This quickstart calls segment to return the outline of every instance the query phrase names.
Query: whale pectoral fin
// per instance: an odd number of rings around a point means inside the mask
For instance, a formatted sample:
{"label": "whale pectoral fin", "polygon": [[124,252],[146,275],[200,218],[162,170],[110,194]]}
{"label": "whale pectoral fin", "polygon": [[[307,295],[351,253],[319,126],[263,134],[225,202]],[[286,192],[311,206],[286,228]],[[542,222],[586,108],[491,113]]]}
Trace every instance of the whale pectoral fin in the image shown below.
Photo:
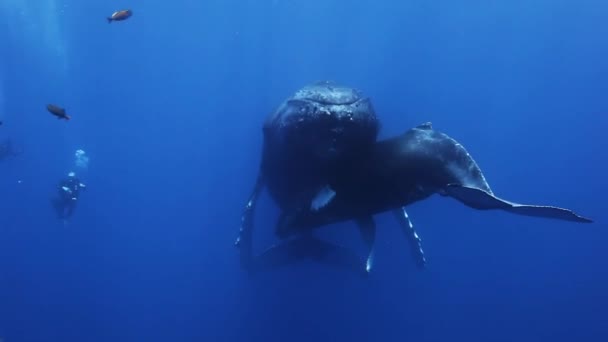
{"label": "whale pectoral fin", "polygon": [[521,215],[537,217],[550,218],[585,223],[589,223],[593,222],[592,220],[581,216],[568,209],[550,206],[532,205],[518,204],[501,199],[481,189],[454,184],[450,184],[445,187],[446,194],[458,200],[468,206],[479,210],[500,209],[516,214]]}
{"label": "whale pectoral fin", "polygon": [[315,196],[312,200],[310,207],[311,211],[317,211],[323,208],[329,204],[334,198],[336,194],[334,190],[328,185],[325,185]]}
{"label": "whale pectoral fin", "polygon": [[393,211],[396,218],[410,245],[412,254],[415,262],[417,266],[421,269],[425,268],[426,264],[426,261],[422,247],[421,240],[414,227],[404,207]]}
{"label": "whale pectoral fin", "polygon": [[240,249],[240,264],[245,270],[249,267],[253,259],[253,245],[252,240],[254,216],[255,208],[259,197],[265,185],[265,181],[261,172],[257,178],[254,188],[251,193],[242,213],[241,219],[241,223],[237,239],[234,244]]}
{"label": "whale pectoral fin", "polygon": [[365,244],[368,249],[368,255],[366,259],[366,265],[365,269],[367,273],[370,273],[373,266],[374,259],[375,253],[375,248],[376,226],[374,221],[371,216],[368,216],[357,219],[356,222],[358,227]]}

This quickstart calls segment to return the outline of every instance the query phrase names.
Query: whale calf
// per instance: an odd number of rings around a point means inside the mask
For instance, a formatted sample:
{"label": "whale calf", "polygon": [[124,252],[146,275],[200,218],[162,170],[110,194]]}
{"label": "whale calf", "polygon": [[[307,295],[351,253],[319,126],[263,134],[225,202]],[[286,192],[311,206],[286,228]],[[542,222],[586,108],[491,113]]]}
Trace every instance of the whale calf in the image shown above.
{"label": "whale calf", "polygon": [[434,194],[451,197],[472,208],[479,210],[503,210],[514,214],[570,221],[580,223],[591,223],[591,219],[579,215],[571,210],[554,206],[521,204],[505,200],[495,195],[478,165],[462,145],[452,138],[443,133],[434,130],[429,122],[407,131],[401,135],[380,141],[359,151],[357,159],[336,167],[327,184],[307,206],[302,206],[293,211],[284,213],[276,228],[276,234],[284,239],[297,233],[348,220],[354,220],[360,229],[369,249],[366,265],[367,271],[371,270],[373,261],[375,234],[376,227],[373,222],[373,215],[388,211],[392,211],[398,214],[403,207],[418,201],[423,200]]}

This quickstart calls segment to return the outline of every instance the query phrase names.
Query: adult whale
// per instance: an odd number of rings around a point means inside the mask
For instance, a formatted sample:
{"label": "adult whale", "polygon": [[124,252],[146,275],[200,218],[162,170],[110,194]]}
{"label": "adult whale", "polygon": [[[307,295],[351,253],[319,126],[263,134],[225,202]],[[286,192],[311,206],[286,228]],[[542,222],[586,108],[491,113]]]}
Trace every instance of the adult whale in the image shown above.
{"label": "adult whale", "polygon": [[372,145],[376,140],[379,128],[379,124],[370,99],[357,90],[349,87],[340,86],[327,82],[320,82],[300,88],[295,94],[280,104],[278,108],[267,117],[263,126],[263,149],[259,175],[263,178],[271,196],[282,210],[290,210],[311,199],[326,182],[328,176],[336,165],[340,165],[342,159]]}
{"label": "adult whale", "polygon": [[[296,259],[310,257],[325,262],[352,266],[357,257],[345,248],[315,238],[311,235],[300,236],[296,239],[286,239],[254,257],[252,240],[255,209],[262,190],[267,189],[271,197],[280,208],[279,222],[283,221],[286,213],[294,212],[309,204],[341,167],[359,158],[360,151],[367,150],[375,143],[380,126],[370,99],[357,89],[323,81],[303,87],[281,103],[275,111],[268,115],[263,125],[263,146],[261,163],[256,182],[242,214],[239,235],[235,244],[239,248],[241,265],[248,270],[289,263]],[[405,230],[407,240],[411,245],[414,260],[419,267],[423,267],[425,263],[421,242],[405,210],[395,210],[397,221]],[[358,223],[364,237],[373,221],[361,219]],[[322,198],[317,196],[316,205],[323,205]]]}
{"label": "adult whale", "polygon": [[581,216],[568,209],[551,206],[520,204],[504,200],[494,194],[477,164],[463,146],[446,134],[433,130],[430,122],[406,131],[402,135],[377,142],[368,148],[360,150],[358,159],[344,164],[336,169],[325,188],[306,206],[290,212],[277,224],[276,234],[282,238],[329,224],[349,220],[355,220],[360,223],[358,227],[367,227],[364,237],[369,249],[366,265],[368,272],[372,266],[374,253],[375,227],[372,216],[385,211],[396,210],[435,194],[452,197],[470,207],[480,210],[503,210],[515,214],[563,220],[582,223],[589,223],[593,221]]}
{"label": "adult whale", "polygon": [[[282,213],[298,210],[302,205],[307,205],[327,182],[337,166],[344,164],[346,160],[352,159],[360,150],[369,148],[376,140],[379,129],[379,124],[370,99],[356,89],[327,82],[318,82],[301,88],[281,103],[275,111],[268,115],[263,125],[263,147],[260,168],[254,188],[250,195],[244,210],[239,235],[235,244],[240,248],[241,265],[249,269],[253,260],[275,259],[266,252],[258,258],[253,258],[252,245],[253,221],[256,204],[263,189],[267,189],[272,199],[276,202]],[[320,250],[326,255],[331,246],[310,238],[298,242],[297,250],[307,250],[302,245],[303,241],[311,242],[309,250]],[[288,251],[285,244],[279,248],[270,248],[268,252],[283,250]]]}

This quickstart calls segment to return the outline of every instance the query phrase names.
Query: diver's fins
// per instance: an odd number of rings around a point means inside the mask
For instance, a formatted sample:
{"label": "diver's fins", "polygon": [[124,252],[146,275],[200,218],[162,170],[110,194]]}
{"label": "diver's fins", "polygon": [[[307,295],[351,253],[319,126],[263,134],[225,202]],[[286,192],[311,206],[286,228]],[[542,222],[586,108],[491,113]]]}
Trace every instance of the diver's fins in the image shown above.
{"label": "diver's fins", "polygon": [[532,205],[518,204],[501,199],[481,189],[454,184],[450,184],[445,187],[446,194],[458,200],[468,206],[480,210],[501,209],[515,214],[528,216],[548,218],[584,223],[589,223],[593,222],[592,220],[581,216],[568,209],[550,206]]}

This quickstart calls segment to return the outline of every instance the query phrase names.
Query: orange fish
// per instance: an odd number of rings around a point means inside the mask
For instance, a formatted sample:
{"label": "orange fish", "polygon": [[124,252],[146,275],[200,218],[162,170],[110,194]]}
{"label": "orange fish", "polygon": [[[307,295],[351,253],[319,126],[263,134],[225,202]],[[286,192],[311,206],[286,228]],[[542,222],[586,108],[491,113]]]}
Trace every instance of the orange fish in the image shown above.
{"label": "orange fish", "polygon": [[71,118],[68,114],[67,116],[65,109],[58,106],[51,104],[47,104],[47,109],[50,113],[54,115],[59,119],[70,120]]}
{"label": "orange fish", "polygon": [[131,15],[132,17],[132,11],[129,9],[125,10],[121,10],[114,12],[111,16],[107,18],[109,24],[110,23],[113,21],[120,21],[128,19]]}

